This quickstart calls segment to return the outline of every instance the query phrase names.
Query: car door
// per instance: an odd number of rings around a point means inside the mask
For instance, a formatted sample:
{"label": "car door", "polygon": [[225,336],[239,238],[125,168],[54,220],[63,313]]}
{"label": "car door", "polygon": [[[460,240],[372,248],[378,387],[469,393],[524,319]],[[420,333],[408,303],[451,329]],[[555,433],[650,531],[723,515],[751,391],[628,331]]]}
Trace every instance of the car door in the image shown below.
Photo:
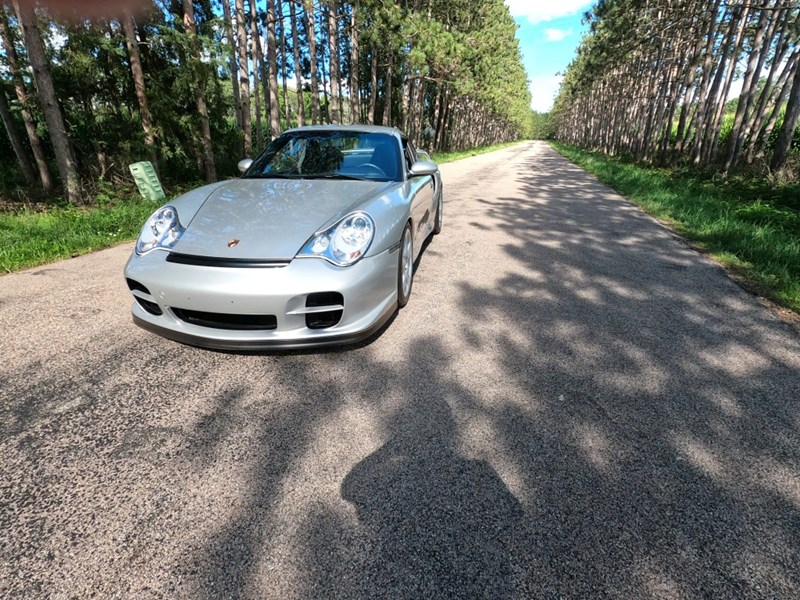
{"label": "car door", "polygon": [[435,216],[434,195],[434,178],[430,176],[411,177],[410,172],[411,167],[418,159],[416,151],[410,141],[403,138],[403,153],[412,198],[411,205],[411,215],[414,226],[414,242],[415,256],[419,251],[424,241],[433,228]]}

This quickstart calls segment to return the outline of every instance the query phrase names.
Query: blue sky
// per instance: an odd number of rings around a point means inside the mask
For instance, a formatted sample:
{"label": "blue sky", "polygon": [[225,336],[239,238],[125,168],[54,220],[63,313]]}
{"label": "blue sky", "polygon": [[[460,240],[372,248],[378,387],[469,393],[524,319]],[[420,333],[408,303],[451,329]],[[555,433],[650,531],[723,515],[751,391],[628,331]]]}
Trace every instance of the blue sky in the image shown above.
{"label": "blue sky", "polygon": [[517,33],[528,77],[531,82],[532,109],[546,113],[551,107],[561,79],[556,74],[564,71],[571,60],[585,28],[581,23],[582,14],[592,6],[592,0],[505,0],[519,27]]}

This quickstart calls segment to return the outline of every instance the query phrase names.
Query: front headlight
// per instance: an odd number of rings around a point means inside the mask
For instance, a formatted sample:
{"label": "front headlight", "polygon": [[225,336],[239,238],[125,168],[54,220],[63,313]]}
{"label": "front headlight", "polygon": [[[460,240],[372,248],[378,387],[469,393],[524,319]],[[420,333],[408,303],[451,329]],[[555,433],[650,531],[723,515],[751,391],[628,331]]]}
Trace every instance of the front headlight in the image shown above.
{"label": "front headlight", "polygon": [[143,254],[157,248],[166,249],[171,249],[184,232],[178,217],[177,211],[173,206],[167,205],[154,212],[146,222],[138,238],[135,249],[137,254]]}
{"label": "front headlight", "polygon": [[349,266],[359,261],[366,253],[372,241],[375,231],[374,221],[367,213],[359,211],[349,214],[333,227],[317,233],[308,240],[298,253],[298,257],[321,257],[338,266]]}

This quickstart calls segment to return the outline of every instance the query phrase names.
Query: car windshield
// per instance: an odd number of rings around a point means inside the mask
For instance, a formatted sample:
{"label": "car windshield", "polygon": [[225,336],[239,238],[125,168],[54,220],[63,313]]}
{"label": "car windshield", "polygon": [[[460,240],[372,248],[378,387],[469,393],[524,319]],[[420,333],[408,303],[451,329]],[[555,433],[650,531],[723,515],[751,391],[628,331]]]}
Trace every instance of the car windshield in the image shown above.
{"label": "car windshield", "polygon": [[243,178],[342,179],[353,180],[398,181],[402,179],[399,146],[397,140],[389,134],[352,131],[330,131],[310,130],[289,132],[275,139],[244,174]]}

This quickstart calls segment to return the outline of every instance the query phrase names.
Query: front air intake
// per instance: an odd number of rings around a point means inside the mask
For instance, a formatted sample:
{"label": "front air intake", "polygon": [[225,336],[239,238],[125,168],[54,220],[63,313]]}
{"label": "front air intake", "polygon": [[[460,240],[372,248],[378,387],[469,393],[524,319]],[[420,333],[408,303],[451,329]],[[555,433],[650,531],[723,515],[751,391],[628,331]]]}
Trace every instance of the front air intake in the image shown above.
{"label": "front air intake", "polygon": [[338,324],[342,318],[344,301],[341,293],[335,292],[323,292],[317,293],[309,294],[306,300],[306,308],[320,309],[313,312],[308,312],[305,317],[306,325],[309,329],[322,329],[332,327]]}
{"label": "front air intake", "polygon": [[220,313],[213,313],[183,309],[172,307],[172,312],[180,319],[187,323],[208,328],[247,331],[273,330],[277,328],[277,319],[275,315],[247,315]]}
{"label": "front air intake", "polygon": [[152,295],[148,288],[139,282],[136,281],[126,277],[126,282],[136,301],[143,310],[155,316],[161,316],[163,313],[159,305],[154,301],[143,298],[135,292],[146,294],[152,298]]}

